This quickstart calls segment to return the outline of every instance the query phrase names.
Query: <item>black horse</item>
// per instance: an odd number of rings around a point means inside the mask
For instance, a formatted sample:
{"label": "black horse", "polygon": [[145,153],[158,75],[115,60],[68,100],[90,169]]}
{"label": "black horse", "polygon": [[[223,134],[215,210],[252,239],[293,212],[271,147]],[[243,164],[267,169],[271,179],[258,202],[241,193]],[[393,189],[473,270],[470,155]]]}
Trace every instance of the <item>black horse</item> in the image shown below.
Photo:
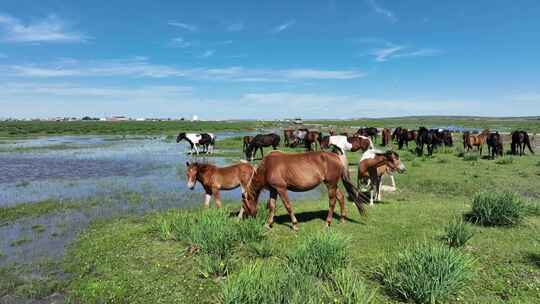
{"label": "black horse", "polygon": [[527,132],[522,130],[518,130],[513,132],[512,131],[511,137],[512,135],[511,152],[512,154],[517,155],[518,153],[517,149],[519,149],[519,155],[522,156],[525,151],[526,146],[533,155],[535,153],[534,152],[531,145],[529,136]]}
{"label": "black horse", "polygon": [[437,130],[438,134],[437,134],[440,139],[444,145],[448,147],[452,147],[453,145],[453,139],[451,131],[447,130]]}
{"label": "black horse", "polygon": [[490,153],[492,159],[495,159],[496,156],[502,156],[503,154],[503,143],[501,135],[497,132],[495,132],[489,134],[486,141],[488,147],[489,155]]}
{"label": "black horse", "polygon": [[415,141],[417,137],[417,133],[413,130],[409,131],[408,129],[404,128],[399,128],[399,132],[396,135],[396,136],[398,143],[398,149],[401,150],[405,144],[408,150],[409,146],[408,145],[409,141]]}
{"label": "black horse", "polygon": [[263,147],[267,147],[272,146],[275,151],[279,145],[281,140],[280,136],[274,133],[268,134],[259,134],[254,137],[249,144],[245,152],[246,159],[253,160],[257,150],[259,149],[261,153],[261,158],[264,156],[263,151]]}
{"label": "black horse", "polygon": [[427,146],[428,156],[432,156],[434,150],[438,145],[442,143],[441,139],[437,135],[435,130],[429,130],[424,127],[420,127],[416,139],[416,151],[419,156],[423,155],[424,151],[424,146]]}
{"label": "black horse", "polygon": [[363,136],[371,138],[373,142],[375,142],[377,138],[379,132],[377,128],[373,127],[366,127],[364,128],[360,128],[356,133]]}

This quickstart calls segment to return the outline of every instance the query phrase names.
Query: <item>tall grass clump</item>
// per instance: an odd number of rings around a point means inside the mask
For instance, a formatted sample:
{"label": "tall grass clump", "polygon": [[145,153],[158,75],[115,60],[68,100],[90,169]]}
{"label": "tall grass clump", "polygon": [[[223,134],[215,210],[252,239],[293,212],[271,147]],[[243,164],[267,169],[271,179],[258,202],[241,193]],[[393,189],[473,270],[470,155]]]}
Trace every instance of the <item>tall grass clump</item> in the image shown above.
{"label": "tall grass clump", "polygon": [[321,278],[329,278],[332,272],[345,267],[349,261],[349,256],[347,252],[348,246],[347,247],[348,239],[341,235],[331,230],[317,233],[309,236],[302,241],[297,249],[292,252],[288,257],[291,267],[303,273],[315,276]]}
{"label": "tall grass clump", "polygon": [[479,155],[475,153],[465,153],[463,156],[463,160],[466,161],[478,161],[479,157]]}
{"label": "tall grass clump", "polygon": [[274,256],[276,251],[272,244],[269,240],[262,240],[264,241],[257,242],[253,242],[248,244],[247,248],[249,252],[253,257],[268,258]]}
{"label": "tall grass clump", "polygon": [[513,157],[509,155],[505,155],[507,156],[499,157],[495,162],[495,163],[501,165],[512,164],[514,161],[514,157]]}
{"label": "tall grass clump", "polygon": [[266,210],[260,210],[255,217],[249,217],[239,221],[236,223],[237,237],[241,242],[246,244],[252,242],[258,242],[266,238],[266,234],[267,230],[264,226],[268,213]]}
{"label": "tall grass clump", "polygon": [[474,234],[470,226],[461,219],[456,218],[449,223],[445,228],[445,233],[442,238],[447,245],[451,247],[460,247],[464,246],[469,239],[472,238],[473,234]]}
{"label": "tall grass clump", "polygon": [[189,213],[185,212],[173,211],[169,211],[162,215],[159,215],[153,222],[152,227],[155,232],[160,239],[165,241],[170,240],[176,240],[186,235],[194,221],[193,217]]}
{"label": "tall grass clump", "polygon": [[517,224],[521,222],[527,210],[518,195],[512,192],[504,191],[502,192],[480,192],[475,195],[472,202],[472,210],[465,216],[469,221],[480,225],[489,226],[508,226]]}
{"label": "tall grass clump", "polygon": [[464,149],[462,148],[464,147],[458,146],[457,146],[455,150],[454,155],[457,157],[464,157],[465,153]]}
{"label": "tall grass clump", "polygon": [[389,293],[406,301],[413,301],[417,303],[439,303],[444,302],[452,295],[460,292],[467,284],[473,275],[473,260],[466,255],[460,252],[442,245],[430,245],[425,244],[414,246],[391,258],[386,260],[376,273]]}
{"label": "tall grass clump", "polygon": [[232,253],[233,245],[237,238],[237,232],[235,228],[234,220],[230,218],[228,211],[223,208],[219,209],[206,209],[197,214],[194,222],[189,229],[187,237],[189,242],[204,254],[211,254],[223,259],[229,257]]}
{"label": "tall grass clump", "polygon": [[330,281],[330,291],[329,298],[335,299],[334,302],[346,304],[354,304],[358,303],[369,304],[375,302],[375,298],[376,290],[369,291],[366,285],[360,275],[349,267],[338,270],[332,274]]}
{"label": "tall grass clump", "polygon": [[258,261],[246,265],[239,271],[231,275],[222,287],[221,302],[225,304],[273,304],[277,303],[298,304],[305,304],[328,303],[330,302],[321,283],[316,281],[313,277],[306,277],[299,273],[281,264],[273,262],[262,262]]}

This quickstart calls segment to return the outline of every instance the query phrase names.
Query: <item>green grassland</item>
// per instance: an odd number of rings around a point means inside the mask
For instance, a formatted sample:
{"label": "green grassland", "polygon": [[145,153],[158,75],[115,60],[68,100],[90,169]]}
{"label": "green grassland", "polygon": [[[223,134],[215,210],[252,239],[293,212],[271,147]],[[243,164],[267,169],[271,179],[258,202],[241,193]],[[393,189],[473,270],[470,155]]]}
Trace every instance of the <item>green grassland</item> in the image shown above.
{"label": "green grassland", "polygon": [[[347,203],[348,222],[340,223],[336,218],[329,230],[347,239],[345,266],[359,276],[358,280],[374,296],[372,303],[398,303],[404,301],[385,286],[377,276],[384,261],[391,261],[407,248],[420,244],[445,246],[443,236],[449,223],[462,218],[471,210],[471,203],[475,193],[509,191],[516,193],[527,207],[526,217],[518,224],[508,227],[491,227],[467,224],[473,235],[462,248],[451,249],[474,260],[472,277],[460,291],[450,294],[442,302],[459,303],[540,303],[540,156],[511,157],[511,161],[495,161],[484,158],[462,156],[460,149],[461,143],[457,141],[456,148],[441,148],[431,157],[418,157],[411,151],[400,151],[401,158],[407,167],[406,173],[396,176],[398,192],[383,194],[383,201],[368,209],[368,216],[360,216],[353,204]],[[68,300],[78,303],[225,303],[224,293],[243,272],[246,266],[261,263],[266,266],[291,264],[290,258],[307,239],[326,230],[324,226],[328,204],[324,190],[320,199],[293,201],[294,210],[300,222],[300,232],[295,232],[291,229],[289,217],[279,201],[275,227],[261,232],[262,222],[254,224],[244,220],[239,224],[231,217],[229,225],[254,232],[249,241],[232,238],[224,250],[228,256],[215,265],[206,263],[204,247],[193,246],[195,236],[186,232],[185,221],[195,225],[200,220],[201,210],[171,210],[147,215],[96,221],[72,245],[61,264],[68,277],[60,282],[52,279],[36,285],[36,290],[43,290],[38,297],[56,292],[64,294]],[[303,287],[304,300],[290,299],[290,303],[303,303],[314,297],[318,299],[315,303],[351,303],[333,293],[330,298],[317,297],[331,285],[324,279],[302,274],[301,278],[311,283]],[[224,156],[232,162],[242,158],[240,136],[218,141],[216,155]],[[14,294],[29,298],[30,283],[19,280],[11,274],[0,279],[0,286],[6,286]],[[40,210],[7,209],[4,220],[36,215]],[[209,241],[227,234],[228,229],[221,228],[217,233],[209,226],[202,236]],[[354,178],[359,154],[349,153],[350,170]],[[229,202],[226,208],[232,214],[239,208],[239,202]],[[55,212],[57,208],[45,203],[42,207],[46,212]],[[220,275],[209,273],[208,268],[216,270]],[[260,202],[259,211],[264,210],[265,203]],[[289,148],[279,148],[286,151],[302,151]],[[530,130],[538,128],[532,124],[530,128],[518,126]]]}
{"label": "green grassland", "polygon": [[[13,137],[59,135],[94,135],[98,134],[105,135],[172,135],[179,132],[186,131],[198,132],[202,131],[209,132],[267,129],[290,126],[288,122],[244,120],[246,121],[200,121],[196,122],[184,121],[162,121],[158,122],[146,121],[105,122],[97,121],[50,122],[46,121],[16,121],[0,122],[0,137]],[[422,125],[430,127],[454,125],[470,128],[486,128],[497,129],[501,131],[511,131],[515,129],[523,129],[536,133],[540,132],[540,118],[536,117],[524,118],[496,118],[474,117],[439,117],[423,116],[416,117],[345,120],[313,120],[305,121],[306,126],[317,128],[321,127],[342,128],[347,128],[351,126],[364,126],[387,127],[391,128],[399,126],[415,129]]]}

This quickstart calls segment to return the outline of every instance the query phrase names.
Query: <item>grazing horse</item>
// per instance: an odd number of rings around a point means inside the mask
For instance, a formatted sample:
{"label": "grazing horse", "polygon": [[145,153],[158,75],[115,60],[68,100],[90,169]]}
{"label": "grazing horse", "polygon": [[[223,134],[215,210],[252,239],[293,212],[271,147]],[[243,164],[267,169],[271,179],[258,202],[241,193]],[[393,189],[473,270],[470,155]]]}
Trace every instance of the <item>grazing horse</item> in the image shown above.
{"label": "grazing horse", "polygon": [[447,130],[443,130],[439,129],[438,131],[437,129],[438,135],[438,136],[444,145],[448,147],[452,147],[453,145],[453,139],[451,131]]}
{"label": "grazing horse", "polygon": [[441,143],[441,142],[437,135],[435,130],[429,130],[424,127],[419,127],[418,134],[416,138],[416,144],[417,146],[416,151],[419,156],[423,155],[424,150],[424,146],[427,146],[428,156],[432,156],[434,148]]}
{"label": "grazing horse", "polygon": [[261,158],[264,157],[263,151],[263,147],[267,147],[272,146],[274,150],[279,146],[280,140],[280,136],[274,133],[267,134],[259,134],[254,137],[253,138],[246,149],[245,154],[247,160],[253,160],[253,159],[258,149],[261,153]]}
{"label": "grazing horse", "polygon": [[525,131],[520,130],[512,132],[512,141],[511,148],[512,154],[516,155],[518,153],[517,148],[519,148],[519,155],[522,156],[525,151],[526,146],[533,155],[535,153],[534,152],[531,145],[529,136],[527,132]]}
{"label": "grazing horse", "polygon": [[283,130],[284,136],[284,143],[285,147],[288,147],[294,144],[295,142],[296,138],[294,134],[295,131],[292,129],[285,129]]}
{"label": "grazing horse", "polygon": [[273,151],[264,157],[256,171],[244,201],[245,209],[250,215],[256,215],[259,195],[264,188],[270,191],[270,198],[268,205],[270,211],[267,222],[268,227],[272,226],[275,212],[277,195],[279,195],[291,219],[293,229],[298,231],[298,221],[294,215],[292,205],[289,199],[287,191],[302,192],[312,190],[323,182],[327,187],[329,199],[329,208],[326,222],[327,226],[331,224],[336,203],[336,197],[339,202],[341,211],[341,221],[345,220],[346,214],[344,196],[338,188],[338,182],[341,180],[348,194],[349,198],[353,200],[361,214],[365,213],[364,201],[358,196],[358,192],[349,179],[348,174],[348,168],[344,166],[339,156],[333,153],[323,151],[299,153],[284,153],[277,151]]}
{"label": "grazing horse", "polygon": [[466,142],[467,152],[475,146],[479,152],[480,155],[482,155],[483,145],[485,144],[487,137],[490,132],[489,129],[485,129],[481,133],[477,135],[473,135],[469,133],[464,133],[464,140]]}
{"label": "grazing horse", "polygon": [[[204,207],[207,208],[210,206],[210,202],[211,196],[214,196],[216,207],[220,208],[222,205],[219,190],[230,190],[241,187],[242,194],[242,198],[244,198],[247,189],[255,173],[255,167],[247,162],[242,162],[226,167],[220,167],[210,164],[192,163],[186,162],[186,179],[188,188],[193,190],[197,181],[203,186],[205,192]],[[244,206],[242,205],[238,217],[241,218],[244,212]]]}
{"label": "grazing horse", "polygon": [[330,135],[325,135],[327,136],[323,136],[319,137],[319,145],[321,149],[328,149],[330,146]]}
{"label": "grazing horse", "polygon": [[178,134],[176,141],[178,143],[183,140],[186,140],[190,145],[190,150],[189,154],[193,154],[194,151],[198,155],[199,153],[199,146],[203,146],[203,152],[208,153],[213,153],[215,144],[215,135],[211,133],[203,133],[199,134],[193,133],[187,133],[183,132]]}
{"label": "grazing horse", "polygon": [[372,141],[376,141],[378,133],[379,133],[378,129],[374,127],[368,127],[364,128],[361,128],[355,133],[366,137],[370,137]]}
{"label": "grazing horse", "polygon": [[304,142],[304,140],[306,136],[309,132],[309,130],[305,128],[302,128],[295,130],[293,133],[295,140],[294,138],[294,143],[291,145],[294,146],[305,143]]}
{"label": "grazing horse", "polygon": [[417,137],[417,134],[415,130],[409,131],[408,129],[404,128],[398,128],[400,132],[396,134],[396,135],[398,142],[398,149],[401,150],[405,144],[408,150],[409,146],[408,145],[409,141],[415,141]]}
{"label": "grazing horse", "polygon": [[503,143],[501,135],[497,132],[493,133],[488,134],[486,141],[488,148],[488,154],[490,154],[492,159],[496,159],[495,158],[497,155],[502,156],[503,154]]}
{"label": "grazing horse", "polygon": [[360,188],[361,181],[371,187],[370,194],[370,206],[373,205],[374,200],[380,201],[381,197],[381,192],[382,176],[386,174],[390,175],[394,190],[395,188],[395,181],[392,173],[395,172],[403,173],[406,169],[404,164],[400,160],[399,156],[396,152],[390,151],[385,152],[374,150],[368,150],[363,154],[358,166],[357,183],[357,187]]}
{"label": "grazing horse", "polygon": [[243,152],[245,153],[246,150],[249,145],[249,144],[253,138],[252,136],[244,136],[243,139]]}
{"label": "grazing horse", "polygon": [[382,131],[382,137],[381,142],[382,146],[387,146],[390,142],[390,130],[388,128],[384,128]]}
{"label": "grazing horse", "polygon": [[468,140],[471,134],[470,131],[464,131],[463,134],[463,149],[467,151],[467,152],[473,148],[469,143],[469,140]]}
{"label": "grazing horse", "polygon": [[330,136],[329,141],[329,146],[335,148],[339,154],[343,154],[347,151],[355,152],[359,150],[365,151],[369,149],[373,149],[374,146],[370,138],[358,135],[350,137],[348,137],[341,135],[337,135],[335,136]]}
{"label": "grazing horse", "polygon": [[396,127],[392,133],[391,138],[391,139],[397,141],[399,139],[399,135],[401,134],[403,128],[401,127],[397,127],[397,129]]}
{"label": "grazing horse", "polygon": [[312,151],[312,145],[315,144],[315,150],[317,150],[317,143],[318,143],[321,136],[321,133],[317,131],[309,131],[306,135],[304,139],[304,143],[305,145],[306,151]]}

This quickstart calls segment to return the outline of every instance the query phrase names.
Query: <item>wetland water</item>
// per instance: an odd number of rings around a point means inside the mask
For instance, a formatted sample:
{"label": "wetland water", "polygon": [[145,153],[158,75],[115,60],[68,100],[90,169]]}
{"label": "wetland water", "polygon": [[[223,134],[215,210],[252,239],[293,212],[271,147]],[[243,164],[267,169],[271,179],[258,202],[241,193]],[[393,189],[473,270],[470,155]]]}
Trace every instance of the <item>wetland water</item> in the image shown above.
{"label": "wetland water", "polygon": [[[66,247],[92,220],[132,214],[143,214],[151,211],[172,208],[197,206],[201,204],[203,192],[199,184],[193,192],[186,187],[184,173],[185,161],[195,159],[186,155],[185,143],[178,144],[163,137],[81,136],[63,136],[32,139],[0,141],[0,207],[8,207],[23,204],[31,204],[49,200],[53,202],[75,203],[77,207],[35,217],[24,218],[0,224],[0,266],[16,263],[29,263],[45,259],[56,259],[62,255]],[[240,201],[240,189],[221,193],[224,200]],[[221,166],[235,160],[214,157],[206,159]],[[319,190],[301,194],[294,194],[295,198],[320,197]],[[218,140],[233,136],[241,136],[245,133],[218,133]],[[219,141],[215,151],[219,152]]]}

